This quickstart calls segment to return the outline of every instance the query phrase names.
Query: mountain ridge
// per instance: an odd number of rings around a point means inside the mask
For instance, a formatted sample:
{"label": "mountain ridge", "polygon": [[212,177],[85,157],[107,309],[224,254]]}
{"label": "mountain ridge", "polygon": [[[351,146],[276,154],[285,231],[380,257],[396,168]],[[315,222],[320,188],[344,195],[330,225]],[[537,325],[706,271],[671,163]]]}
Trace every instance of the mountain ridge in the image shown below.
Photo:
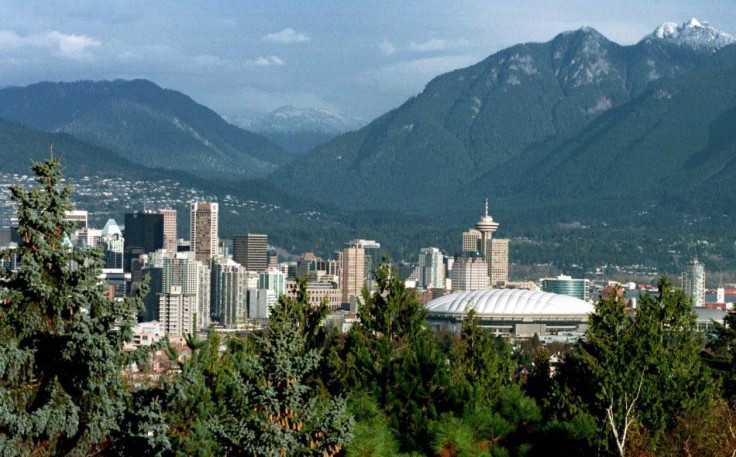
{"label": "mountain ridge", "polygon": [[635,101],[660,81],[676,80],[713,59],[714,54],[708,51],[680,47],[669,43],[643,39],[634,45],[622,46],[612,42],[593,29],[587,28],[561,33],[548,42],[519,44],[500,51],[473,65],[438,76],[428,83],[421,93],[357,131],[341,136],[276,171],[269,179],[284,183],[288,191],[344,207],[372,209],[388,206],[394,210],[432,212],[451,200],[448,196],[461,195],[479,178],[506,164],[527,159],[525,150],[553,145],[572,138],[602,114]]}
{"label": "mountain ridge", "polygon": [[0,116],[49,132],[66,132],[97,146],[105,147],[133,161],[152,168],[168,168],[209,176],[259,177],[290,160],[291,156],[261,136],[230,125],[212,110],[199,104],[180,92],[162,88],[146,79],[104,81],[79,81],[70,83],[42,82],[23,87],[0,88]]}

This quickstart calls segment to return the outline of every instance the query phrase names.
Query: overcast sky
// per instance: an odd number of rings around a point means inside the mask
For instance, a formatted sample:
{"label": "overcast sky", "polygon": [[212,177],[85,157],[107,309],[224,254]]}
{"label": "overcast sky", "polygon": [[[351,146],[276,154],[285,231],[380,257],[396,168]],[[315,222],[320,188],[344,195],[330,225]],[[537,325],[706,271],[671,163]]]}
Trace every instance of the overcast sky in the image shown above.
{"label": "overcast sky", "polygon": [[283,105],[323,108],[369,121],[420,92],[430,79],[449,70],[468,66],[504,48],[521,42],[548,41],[561,32],[589,25],[619,44],[633,44],[665,21],[681,23],[695,17],[725,31],[736,33],[736,4],[735,0],[673,1],[642,2],[625,0],[569,1],[432,0],[360,1],[341,0],[249,1],[211,0],[207,1],[159,0],[108,2],[0,0],[0,86],[25,85],[45,80],[58,81],[147,78],[164,87],[181,91],[223,115],[249,115],[266,112]]}

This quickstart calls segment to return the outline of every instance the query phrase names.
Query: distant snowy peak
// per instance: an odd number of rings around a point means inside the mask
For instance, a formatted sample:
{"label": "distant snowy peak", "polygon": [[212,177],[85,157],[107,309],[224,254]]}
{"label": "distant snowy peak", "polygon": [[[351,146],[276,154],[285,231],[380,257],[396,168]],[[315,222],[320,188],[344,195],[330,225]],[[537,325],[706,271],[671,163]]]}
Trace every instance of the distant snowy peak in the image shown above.
{"label": "distant snowy peak", "polygon": [[283,106],[273,111],[255,123],[251,128],[261,132],[323,132],[333,134],[338,134],[359,128],[363,123],[355,119],[349,118],[323,109],[309,108],[299,108],[291,106]]}
{"label": "distant snowy peak", "polygon": [[660,26],[653,32],[645,37],[643,41],[649,41],[651,42],[662,41],[674,44],[682,47],[700,51],[715,51],[725,46],[736,42],[736,36],[732,34],[719,30],[711,26],[706,22],[702,22],[692,17],[691,20],[681,25],[670,22],[665,23]]}

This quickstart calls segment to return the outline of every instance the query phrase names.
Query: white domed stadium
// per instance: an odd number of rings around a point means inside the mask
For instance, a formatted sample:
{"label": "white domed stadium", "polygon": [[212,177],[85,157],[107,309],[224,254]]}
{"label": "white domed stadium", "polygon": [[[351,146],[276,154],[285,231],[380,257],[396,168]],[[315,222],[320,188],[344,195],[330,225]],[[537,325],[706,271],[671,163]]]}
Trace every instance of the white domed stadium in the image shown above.
{"label": "white domed stadium", "polygon": [[425,306],[429,313],[428,318],[431,324],[437,327],[457,331],[468,311],[474,309],[480,320],[481,326],[500,336],[527,338],[537,334],[541,337],[547,335],[555,335],[565,333],[583,333],[587,327],[589,315],[594,311],[594,307],[587,302],[570,296],[538,291],[518,289],[486,289],[455,293],[429,301]]}

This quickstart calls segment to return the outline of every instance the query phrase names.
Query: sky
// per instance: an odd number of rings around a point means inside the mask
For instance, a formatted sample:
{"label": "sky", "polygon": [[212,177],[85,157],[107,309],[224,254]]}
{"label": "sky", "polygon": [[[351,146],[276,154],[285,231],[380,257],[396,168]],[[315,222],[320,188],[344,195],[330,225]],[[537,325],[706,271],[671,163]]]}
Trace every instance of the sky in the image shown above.
{"label": "sky", "polygon": [[0,86],[23,86],[42,81],[62,81],[146,78],[165,88],[179,90],[222,115],[253,118],[284,105],[324,109],[368,122],[419,93],[433,77],[477,62],[498,51],[518,43],[548,41],[560,32],[591,26],[617,44],[634,44],[664,22],[683,23],[694,17],[724,31],[736,34],[736,0],[707,0],[642,2],[627,0],[568,1],[440,0],[313,0],[277,1],[244,0],[173,1],[159,0],[102,2],[4,0],[0,2]]}

